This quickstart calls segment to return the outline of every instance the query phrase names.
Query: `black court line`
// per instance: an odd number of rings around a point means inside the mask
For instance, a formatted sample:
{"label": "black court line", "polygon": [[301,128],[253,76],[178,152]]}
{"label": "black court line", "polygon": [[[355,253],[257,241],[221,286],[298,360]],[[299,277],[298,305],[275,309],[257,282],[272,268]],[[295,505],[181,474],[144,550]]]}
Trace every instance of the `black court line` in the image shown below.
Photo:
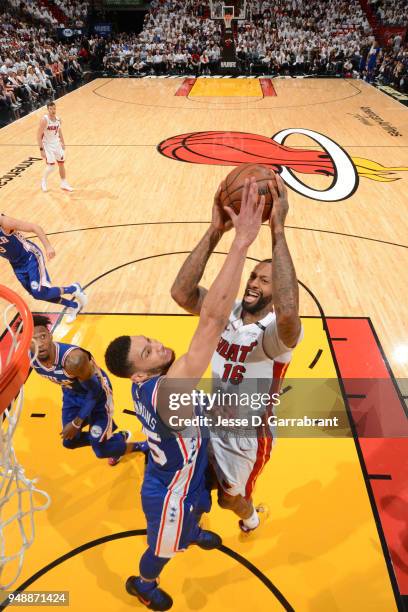
{"label": "black court line", "polygon": [[224,545],[220,545],[219,549],[230,557],[238,561],[251,572],[262,581],[265,586],[274,594],[276,598],[281,604],[284,609],[288,612],[294,612],[294,609],[282,594],[272,582],[257,568],[248,560],[240,555],[235,551]]}
{"label": "black court line", "polygon": [[[345,79],[335,79],[339,82],[344,82],[347,86],[352,87],[355,91],[350,95],[340,98],[323,101],[318,101],[313,103],[288,106],[275,106],[271,107],[259,106],[254,108],[248,107],[244,101],[239,108],[217,108],[213,106],[212,108],[195,107],[187,105],[181,106],[152,105],[147,103],[128,101],[110,97],[100,93],[99,90],[115,80],[111,78],[90,91],[95,95],[101,98],[111,101],[154,109],[158,108],[163,109],[169,109],[173,111],[178,111],[182,112],[188,110],[208,112],[208,110],[215,111],[237,111],[241,112],[244,105],[246,110],[255,110],[259,112],[266,110],[286,110],[289,108],[298,108],[318,106],[335,103],[356,97],[362,93],[362,90],[354,84]],[[191,103],[188,97],[178,97],[184,99]],[[277,90],[277,99],[280,93]]]}
{"label": "black court line", "polygon": [[37,418],[42,418],[46,416],[46,413],[31,413],[30,417]]}
{"label": "black court line", "polygon": [[131,416],[137,417],[137,416],[136,412],[133,411],[128,409],[124,409],[122,412],[127,414]]}
{"label": "black court line", "polygon": [[[211,221],[160,221],[156,222],[144,222],[98,226],[79,228],[46,233],[50,236],[71,233],[103,229],[109,229],[125,227],[159,225],[190,224],[209,224]],[[327,230],[312,228],[286,225],[284,229],[289,229],[307,231],[341,236],[364,240],[397,247],[408,249],[408,245],[397,243],[369,237]],[[263,224],[263,227],[269,228],[269,224]],[[29,236],[30,240],[36,236]],[[349,317],[352,318],[360,318],[358,317]]]}
{"label": "black court line", "polygon": [[334,341],[347,341],[348,339],[349,338],[341,337],[331,337],[331,340]]}
{"label": "black court line", "polygon": [[387,474],[368,474],[368,478],[371,480],[392,480],[392,476]]}
{"label": "black court line", "polygon": [[365,394],[346,394],[346,397],[349,399],[363,399],[367,397],[367,395]]}
{"label": "black court line", "polygon": [[[54,568],[77,555],[96,546],[112,541],[137,536],[146,536],[147,532],[146,529],[136,529],[113,534],[96,539],[82,545],[59,557],[42,568],[21,584],[13,593],[15,595],[24,591],[29,587],[37,580]],[[268,590],[272,593],[282,606],[285,611],[290,612],[294,612],[294,609],[276,586],[272,582],[272,581],[247,559],[235,551],[226,546],[222,545],[217,549],[238,562],[247,569],[265,585]],[[4,610],[9,604],[8,602],[0,605],[0,610]]]}
{"label": "black court line", "polygon": [[281,396],[288,392],[292,389],[292,386],[291,385],[287,385],[289,386],[284,387],[280,393]]}
{"label": "black court line", "polygon": [[319,348],[314,358],[310,364],[308,365],[309,369],[313,369],[318,362],[323,352],[323,350]]}

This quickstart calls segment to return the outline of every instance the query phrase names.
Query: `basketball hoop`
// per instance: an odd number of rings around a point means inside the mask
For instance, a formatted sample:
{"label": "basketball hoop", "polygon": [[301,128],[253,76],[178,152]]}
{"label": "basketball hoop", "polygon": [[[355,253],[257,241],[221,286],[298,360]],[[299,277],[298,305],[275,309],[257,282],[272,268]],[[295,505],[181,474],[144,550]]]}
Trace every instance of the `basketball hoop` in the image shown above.
{"label": "basketball hoop", "polygon": [[[33,332],[33,320],[26,304],[19,296],[9,289],[0,284],[0,416],[1,420],[0,437],[0,589],[7,589],[14,584],[21,572],[26,549],[33,543],[35,535],[34,520],[34,513],[47,508],[50,502],[48,494],[36,488],[36,480],[30,480],[25,476],[24,469],[17,459],[13,446],[13,438],[21,414],[23,403],[23,389],[30,367],[29,349]],[[45,499],[42,505],[35,505],[34,495],[40,495]],[[7,578],[3,580],[3,573],[7,565]]]}

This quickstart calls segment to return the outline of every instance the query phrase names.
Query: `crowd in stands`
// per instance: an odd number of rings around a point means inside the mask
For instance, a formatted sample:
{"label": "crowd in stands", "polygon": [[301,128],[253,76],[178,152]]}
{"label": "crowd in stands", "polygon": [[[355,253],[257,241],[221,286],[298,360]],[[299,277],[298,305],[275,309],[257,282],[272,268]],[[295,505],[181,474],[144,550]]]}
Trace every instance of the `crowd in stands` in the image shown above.
{"label": "crowd in stands", "polygon": [[383,25],[388,25],[395,26],[400,25],[407,26],[408,22],[408,4],[407,0],[370,0],[369,3],[379,23]]}
{"label": "crowd in stands", "polygon": [[376,74],[376,81],[382,85],[390,85],[400,91],[408,94],[408,44],[398,46],[396,49],[392,44],[387,48],[385,49],[381,58],[378,64],[378,68]]}
{"label": "crowd in stands", "polygon": [[82,78],[83,69],[81,63],[82,58],[86,56],[87,50],[74,43],[64,44],[57,42],[52,36],[45,22],[42,26],[27,23],[22,20],[20,15],[13,15],[4,11],[0,16],[0,103],[11,109],[17,109],[24,105],[32,105],[43,103],[44,99],[53,97],[57,90],[78,81]]}
{"label": "crowd in stands", "polygon": [[47,26],[58,26],[59,22],[48,8],[44,6],[41,6],[39,2],[35,2],[35,0],[24,0],[23,2],[20,0],[8,0],[9,5],[15,12],[19,12],[32,19],[35,21],[40,22]]}
{"label": "crowd in stands", "polygon": [[[42,103],[42,98],[53,96],[57,90],[82,80],[84,63],[89,70],[111,75],[211,74],[219,72],[223,22],[210,19],[210,2],[195,0],[153,0],[141,33],[121,34],[105,39],[94,35],[71,42],[59,42],[55,35],[55,24],[50,21],[48,10],[35,14],[36,4],[33,0],[23,0],[17,8],[18,0],[0,0],[0,103],[14,109],[26,104]],[[358,0],[307,0],[277,0],[273,3],[262,0],[247,0],[247,18],[236,23],[234,32],[239,69],[245,74],[296,75],[334,75],[356,77],[391,85],[404,92],[408,91],[408,47],[397,33],[385,49],[381,49],[375,40]],[[69,20],[79,22],[86,19],[88,3],[81,0],[54,0]],[[382,0],[382,5],[387,7],[387,0]]]}
{"label": "crowd in stands", "polygon": [[[16,12],[19,12],[36,21],[41,22],[48,26],[56,27],[61,26],[68,26],[83,27],[86,21],[89,7],[89,2],[85,0],[48,0],[48,7],[37,0],[7,0],[8,5]],[[57,7],[58,11],[52,9]],[[60,16],[59,20],[56,15]]]}
{"label": "crowd in stands", "polygon": [[[236,48],[241,70],[246,73],[293,74],[342,74],[359,70],[373,47],[374,41],[369,24],[358,0],[308,0],[277,0],[273,3],[262,0],[247,0],[247,18],[239,21],[236,27]],[[210,74],[218,71],[221,51],[220,47],[223,22],[210,19],[209,3],[192,0],[153,0],[150,11],[147,13],[143,30],[140,34],[127,37],[108,46],[104,64],[107,71],[119,74],[157,73],[181,73]]]}
{"label": "crowd in stands", "polygon": [[73,25],[76,27],[82,27],[85,25],[89,8],[89,2],[85,0],[53,0],[54,3],[67,18],[67,25]]}
{"label": "crowd in stands", "polygon": [[320,0],[310,0],[306,2],[299,0],[280,0],[273,4],[258,0],[251,0],[246,4],[252,18],[241,23],[238,27],[238,38],[237,53],[245,63],[262,69],[266,67],[271,73],[312,74],[330,73],[339,74],[344,73],[344,64],[351,60],[356,70],[360,61],[357,57],[360,52],[364,56],[366,49],[371,47],[374,42],[370,26],[358,0],[334,0],[327,2]]}

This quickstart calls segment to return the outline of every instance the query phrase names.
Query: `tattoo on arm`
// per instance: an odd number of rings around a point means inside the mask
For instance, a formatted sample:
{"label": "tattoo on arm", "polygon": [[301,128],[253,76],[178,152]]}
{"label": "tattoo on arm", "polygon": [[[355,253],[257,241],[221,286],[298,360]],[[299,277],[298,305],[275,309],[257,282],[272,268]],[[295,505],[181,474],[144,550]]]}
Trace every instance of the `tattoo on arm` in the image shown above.
{"label": "tattoo on arm", "polygon": [[286,241],[284,234],[280,234],[273,236],[273,244],[272,251],[273,255],[272,272],[273,302],[277,319],[278,331],[279,337],[286,346],[291,347],[296,343],[300,331],[299,306],[299,292],[295,269],[292,260]]}
{"label": "tattoo on arm", "polygon": [[202,303],[207,292],[205,288],[198,286],[203,275],[206,265],[211,254],[221,238],[222,233],[210,227],[199,243],[186,259],[179,272],[174,282],[171,290],[171,294],[174,300],[182,307],[193,314],[199,314],[201,309]]}

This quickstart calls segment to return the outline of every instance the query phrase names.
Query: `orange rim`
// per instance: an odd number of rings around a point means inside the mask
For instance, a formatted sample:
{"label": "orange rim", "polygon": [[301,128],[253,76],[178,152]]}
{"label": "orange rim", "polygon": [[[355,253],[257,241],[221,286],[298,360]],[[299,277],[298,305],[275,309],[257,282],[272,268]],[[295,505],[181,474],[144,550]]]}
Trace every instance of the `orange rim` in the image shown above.
{"label": "orange rim", "polygon": [[25,382],[29,371],[30,363],[28,351],[33,333],[33,321],[31,313],[23,299],[18,296],[15,292],[0,284],[0,297],[14,305],[19,313],[23,322],[23,328],[19,345],[12,357],[10,362],[0,374],[0,414],[4,411],[18,394],[21,387]]}

